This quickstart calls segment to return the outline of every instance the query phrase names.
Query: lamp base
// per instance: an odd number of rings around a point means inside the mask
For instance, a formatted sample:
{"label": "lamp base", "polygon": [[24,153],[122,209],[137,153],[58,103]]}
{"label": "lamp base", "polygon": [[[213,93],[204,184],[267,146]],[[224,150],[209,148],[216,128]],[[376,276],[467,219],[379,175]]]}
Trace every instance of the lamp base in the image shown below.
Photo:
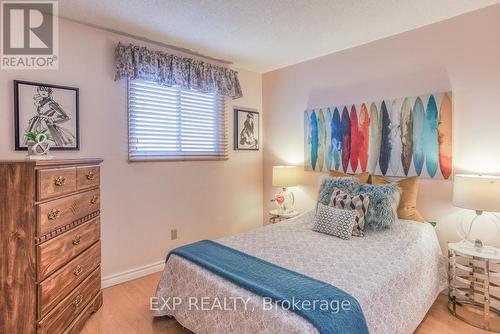
{"label": "lamp base", "polygon": [[475,210],[476,215],[475,216],[470,223],[468,231],[467,231],[462,240],[461,243],[465,243],[469,245],[469,246],[473,246],[476,250],[480,250],[483,246],[483,242],[479,239],[475,239],[473,243],[469,238],[474,224],[474,223],[478,217],[480,217],[483,213],[483,212],[479,210]]}
{"label": "lamp base", "polygon": [[280,214],[288,214],[294,212],[294,196],[292,192],[287,190],[286,188],[282,188],[282,190],[275,195],[274,200],[278,208],[279,209],[277,209]]}

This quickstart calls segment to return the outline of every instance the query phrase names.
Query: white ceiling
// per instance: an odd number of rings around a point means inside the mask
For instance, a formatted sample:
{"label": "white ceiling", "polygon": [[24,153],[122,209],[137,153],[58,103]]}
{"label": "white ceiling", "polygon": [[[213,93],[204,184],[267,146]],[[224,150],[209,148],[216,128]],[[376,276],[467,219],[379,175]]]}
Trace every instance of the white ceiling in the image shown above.
{"label": "white ceiling", "polygon": [[500,2],[500,0],[147,0],[61,0],[60,5],[60,16],[120,31],[188,49],[205,55],[230,61],[237,67],[259,72],[265,72],[413,29]]}

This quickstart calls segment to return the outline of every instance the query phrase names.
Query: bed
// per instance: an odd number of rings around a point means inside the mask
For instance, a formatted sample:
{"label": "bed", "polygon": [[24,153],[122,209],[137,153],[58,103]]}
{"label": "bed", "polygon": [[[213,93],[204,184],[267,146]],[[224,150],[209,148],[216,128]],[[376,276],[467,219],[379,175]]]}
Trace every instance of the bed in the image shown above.
{"label": "bed", "polygon": [[[446,286],[445,260],[442,255],[434,228],[429,224],[400,219],[392,229],[379,232],[367,232],[364,238],[355,237],[347,241],[311,230],[313,223],[313,212],[308,212],[295,218],[245,233],[216,240],[219,243],[285,268],[325,282],[344,290],[357,299],[363,311],[370,333],[412,333],[418,326],[438,295]],[[184,327],[196,333],[318,333],[317,329],[298,314],[280,308],[264,309],[261,297],[249,292],[197,265],[173,254],[167,262],[156,292],[156,297],[164,300],[179,296],[184,302],[174,308],[154,309],[154,316],[172,316]],[[209,310],[194,307],[186,301],[190,298],[212,297],[220,300],[241,297],[249,301],[245,308],[242,303],[234,303],[231,310],[219,308]]]}

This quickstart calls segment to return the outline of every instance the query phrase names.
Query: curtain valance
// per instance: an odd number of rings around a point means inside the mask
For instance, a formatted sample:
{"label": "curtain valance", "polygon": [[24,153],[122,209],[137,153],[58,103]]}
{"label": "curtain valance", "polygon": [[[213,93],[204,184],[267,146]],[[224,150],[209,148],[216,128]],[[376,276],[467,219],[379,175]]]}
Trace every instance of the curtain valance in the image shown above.
{"label": "curtain valance", "polygon": [[116,67],[115,81],[123,78],[149,80],[168,87],[176,86],[185,89],[190,89],[205,93],[211,93],[223,96],[233,97],[233,99],[242,97],[242,93],[238,77],[238,72],[223,66],[219,66],[195,59],[153,50],[143,47],[130,44],[126,46],[120,43],[116,47],[115,53]]}

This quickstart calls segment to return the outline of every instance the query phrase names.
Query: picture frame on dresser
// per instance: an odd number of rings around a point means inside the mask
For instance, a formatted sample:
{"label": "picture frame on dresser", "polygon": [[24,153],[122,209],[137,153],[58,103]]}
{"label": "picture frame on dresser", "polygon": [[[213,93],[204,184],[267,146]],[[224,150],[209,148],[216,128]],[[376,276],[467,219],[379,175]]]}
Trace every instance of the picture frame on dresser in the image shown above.
{"label": "picture frame on dresser", "polygon": [[45,83],[16,80],[14,80],[14,115],[15,151],[24,151],[28,150],[26,133],[31,132],[35,133],[47,130],[50,135],[50,150],[71,151],[78,151],[80,147],[79,114],[79,88]]}

